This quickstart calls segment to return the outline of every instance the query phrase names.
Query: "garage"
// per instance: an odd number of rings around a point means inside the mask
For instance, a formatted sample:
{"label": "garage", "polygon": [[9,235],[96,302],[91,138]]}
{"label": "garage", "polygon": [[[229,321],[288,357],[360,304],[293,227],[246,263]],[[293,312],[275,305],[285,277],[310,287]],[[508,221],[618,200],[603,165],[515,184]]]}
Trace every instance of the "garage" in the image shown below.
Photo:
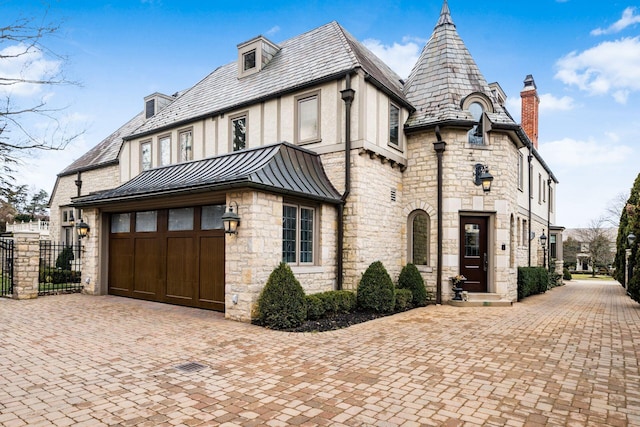
{"label": "garage", "polygon": [[109,236],[108,289],[109,294],[220,311],[224,311],[225,287],[225,241],[222,219],[225,205],[207,205],[201,206],[131,212],[111,213]]}

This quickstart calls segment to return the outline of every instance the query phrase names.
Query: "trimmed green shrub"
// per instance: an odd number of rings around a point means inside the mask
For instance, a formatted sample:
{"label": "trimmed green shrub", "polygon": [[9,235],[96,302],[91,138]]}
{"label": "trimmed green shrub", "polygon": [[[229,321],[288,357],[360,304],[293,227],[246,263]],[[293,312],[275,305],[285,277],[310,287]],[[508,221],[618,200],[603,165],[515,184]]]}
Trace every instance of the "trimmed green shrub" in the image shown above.
{"label": "trimmed green shrub", "polygon": [[398,312],[407,310],[411,305],[411,303],[414,297],[410,289],[401,288],[395,290],[395,311],[399,311]]}
{"label": "trimmed green shrub", "polygon": [[265,326],[274,329],[283,329],[294,328],[301,325],[306,319],[307,315],[307,309],[304,291],[297,279],[295,277],[288,264],[282,262],[270,275],[267,282],[258,299],[257,308],[257,314],[258,320]]}
{"label": "trimmed green shrub", "polygon": [[412,299],[411,301],[414,306],[421,307],[426,306],[429,299],[422,276],[415,265],[410,263],[403,267],[399,276],[397,287],[401,289],[407,289],[411,291],[412,295]]}
{"label": "trimmed green shrub", "polygon": [[356,306],[356,294],[347,290],[334,290],[315,294],[323,303],[324,309],[326,314],[347,313],[354,311]]}
{"label": "trimmed green shrub", "polygon": [[58,269],[67,270],[71,270],[71,264],[74,259],[74,255],[72,247],[66,246],[60,253],[57,258],[55,265]]}
{"label": "trimmed green shrub", "polygon": [[307,295],[305,298],[307,310],[307,318],[310,320],[316,320],[324,317],[326,313],[323,302],[317,295]]}
{"label": "trimmed green shrub", "polygon": [[388,313],[393,311],[395,306],[395,300],[394,285],[388,273],[383,265],[380,261],[376,261],[369,266],[363,275],[357,287],[357,306],[364,311],[371,311],[381,313]]}
{"label": "trimmed green shrub", "polygon": [[63,270],[58,268],[52,267],[46,267],[40,268],[39,279],[39,283],[49,283],[53,284],[72,283],[80,283],[81,279],[81,272],[72,270]]}
{"label": "trimmed green shrub", "polygon": [[572,280],[572,277],[571,273],[568,268],[564,268],[563,271],[563,279],[566,280]]}
{"label": "trimmed green shrub", "polygon": [[547,269],[543,267],[518,267],[518,277],[517,281],[518,287],[518,300],[521,300],[526,297],[532,295],[546,292],[549,285],[549,278]]}

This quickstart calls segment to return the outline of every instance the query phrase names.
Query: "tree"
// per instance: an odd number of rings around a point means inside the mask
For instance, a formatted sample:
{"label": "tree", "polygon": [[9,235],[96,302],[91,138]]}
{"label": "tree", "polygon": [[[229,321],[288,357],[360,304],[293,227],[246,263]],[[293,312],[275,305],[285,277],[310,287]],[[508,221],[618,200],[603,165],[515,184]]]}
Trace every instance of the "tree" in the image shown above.
{"label": "tree", "polygon": [[571,265],[575,266],[577,261],[577,255],[580,251],[580,242],[570,235],[563,243],[563,260],[566,265]]}
{"label": "tree", "polygon": [[625,192],[619,192],[613,199],[609,200],[608,205],[605,211],[606,221],[616,228],[619,227],[621,216],[629,198],[629,194]]}
{"label": "tree", "polygon": [[[70,131],[64,123],[62,112],[66,107],[55,107],[49,103],[51,93],[42,93],[57,86],[78,84],[67,79],[63,72],[67,59],[48,48],[49,40],[61,30],[58,24],[46,23],[46,19],[21,18],[12,23],[0,24],[0,113],[0,189],[5,190],[14,180],[12,173],[21,156],[35,150],[58,150],[63,149],[82,133]],[[38,121],[37,127],[34,120]]]}
{"label": "tree", "polygon": [[[637,249],[639,243],[629,246],[627,239],[628,235],[632,233],[637,236],[640,236],[640,174],[638,174],[631,189],[629,197],[622,211],[620,218],[616,243],[616,254],[614,263],[615,269],[614,276],[619,282],[627,287],[629,293],[634,300],[640,302],[640,278],[639,263],[640,253]],[[628,260],[630,265],[627,265],[627,258],[626,253],[627,249],[631,249],[631,255]],[[626,272],[630,273],[631,279],[626,283]]]}
{"label": "tree", "polygon": [[591,220],[586,228],[581,229],[579,233],[581,242],[588,244],[588,253],[590,257],[590,261],[592,266],[592,276],[595,276],[598,267],[603,267],[608,268],[613,259],[613,253],[612,246],[607,234],[607,229],[604,228],[604,224],[608,221],[602,216]]}

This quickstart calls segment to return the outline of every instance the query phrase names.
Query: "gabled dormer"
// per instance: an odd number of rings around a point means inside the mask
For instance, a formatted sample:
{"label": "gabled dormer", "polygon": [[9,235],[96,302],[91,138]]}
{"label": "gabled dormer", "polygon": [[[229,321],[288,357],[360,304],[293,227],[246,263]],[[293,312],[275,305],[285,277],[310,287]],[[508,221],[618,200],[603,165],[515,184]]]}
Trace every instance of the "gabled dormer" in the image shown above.
{"label": "gabled dormer", "polygon": [[264,68],[280,49],[279,46],[262,36],[258,36],[237,46],[238,50],[238,78],[240,78],[257,73]]}
{"label": "gabled dormer", "polygon": [[175,99],[175,97],[169,96],[156,92],[150,95],[149,95],[144,98],[144,105],[145,119],[149,119]]}

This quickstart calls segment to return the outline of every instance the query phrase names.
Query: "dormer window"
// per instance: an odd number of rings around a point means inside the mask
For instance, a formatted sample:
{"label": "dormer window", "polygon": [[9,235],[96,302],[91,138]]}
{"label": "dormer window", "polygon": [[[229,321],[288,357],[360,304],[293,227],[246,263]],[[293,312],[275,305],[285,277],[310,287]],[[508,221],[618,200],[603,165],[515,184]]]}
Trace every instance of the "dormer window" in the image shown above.
{"label": "dormer window", "polygon": [[145,118],[147,119],[155,115],[155,99],[150,99],[145,102]]}
{"label": "dormer window", "polygon": [[145,119],[149,119],[159,112],[170,103],[175,99],[175,96],[169,96],[156,92],[150,95],[149,95],[144,98],[144,109]]}
{"label": "dormer window", "polygon": [[473,127],[467,132],[467,142],[470,146],[474,146],[478,147],[487,145],[486,135],[487,113],[493,112],[493,104],[489,97],[482,93],[477,92],[471,94],[464,99],[461,104],[461,109],[467,112],[473,122]]}
{"label": "dormer window", "polygon": [[272,59],[280,49],[277,45],[271,42],[262,36],[260,36],[238,45],[238,77],[242,78],[260,72]]}
{"label": "dormer window", "polygon": [[256,50],[254,49],[250,51],[243,54],[243,71],[247,71],[252,69],[256,67]]}

